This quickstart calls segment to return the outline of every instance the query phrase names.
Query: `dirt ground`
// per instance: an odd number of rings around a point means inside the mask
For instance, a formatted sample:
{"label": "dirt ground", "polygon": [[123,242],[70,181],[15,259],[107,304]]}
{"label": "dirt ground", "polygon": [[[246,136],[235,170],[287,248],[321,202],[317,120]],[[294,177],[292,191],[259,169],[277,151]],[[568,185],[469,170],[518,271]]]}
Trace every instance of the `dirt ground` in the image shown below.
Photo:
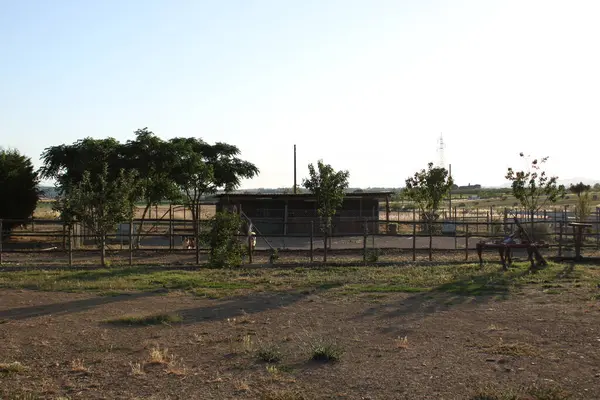
{"label": "dirt ground", "polygon": [[[0,361],[6,370],[0,373],[0,393],[3,399],[28,398],[119,399],[502,399],[498,396],[529,387],[550,394],[545,397],[522,397],[532,399],[597,399],[600,392],[600,303],[575,285],[553,291],[533,285],[507,297],[496,295],[469,297],[444,293],[332,295],[326,289],[298,294],[257,294],[213,300],[167,290],[107,296],[0,289]],[[105,321],[131,314],[145,315],[158,313],[179,314],[183,321],[142,327],[110,324]],[[341,350],[340,360],[333,362],[310,362],[311,347],[323,342]],[[260,360],[258,355],[272,352],[273,345],[280,349],[281,361],[270,364]],[[492,393],[498,397],[474,397],[482,392]],[[159,352],[167,356],[160,361]]]}

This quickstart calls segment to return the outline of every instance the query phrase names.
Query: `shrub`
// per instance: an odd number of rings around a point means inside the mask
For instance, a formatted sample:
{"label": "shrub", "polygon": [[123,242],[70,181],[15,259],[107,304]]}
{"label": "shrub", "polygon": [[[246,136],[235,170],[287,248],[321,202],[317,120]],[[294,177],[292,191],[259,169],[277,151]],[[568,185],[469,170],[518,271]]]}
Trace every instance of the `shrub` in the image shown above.
{"label": "shrub", "polygon": [[210,245],[209,264],[214,267],[236,267],[242,265],[242,258],[244,251],[244,246],[236,237],[240,232],[242,224],[241,218],[238,214],[225,211],[219,212],[210,220],[210,230],[203,234],[204,241]]}
{"label": "shrub", "polygon": [[21,224],[20,220],[24,220],[30,218],[35,210],[39,197],[39,191],[37,187],[39,182],[38,174],[34,169],[30,158],[23,156],[16,150],[8,150],[0,149],[0,188],[2,188],[2,196],[0,196],[0,219],[13,219],[13,221],[3,221],[2,232],[3,235],[9,234],[13,228]]}
{"label": "shrub", "polygon": [[339,361],[343,353],[343,349],[334,342],[329,340],[317,340],[311,344],[311,350],[310,359],[314,361],[327,362],[332,362]]}
{"label": "shrub", "polygon": [[262,361],[268,363],[275,363],[279,362],[282,358],[282,354],[280,348],[273,344],[268,344],[258,349],[257,353],[257,357]]}
{"label": "shrub", "polygon": [[269,258],[270,265],[271,264],[275,264],[275,263],[279,258],[279,254],[278,249],[273,249],[273,250]]}
{"label": "shrub", "polygon": [[378,261],[379,259],[380,252],[379,249],[376,248],[374,249],[367,250],[366,258],[367,262],[369,262],[373,263]]}

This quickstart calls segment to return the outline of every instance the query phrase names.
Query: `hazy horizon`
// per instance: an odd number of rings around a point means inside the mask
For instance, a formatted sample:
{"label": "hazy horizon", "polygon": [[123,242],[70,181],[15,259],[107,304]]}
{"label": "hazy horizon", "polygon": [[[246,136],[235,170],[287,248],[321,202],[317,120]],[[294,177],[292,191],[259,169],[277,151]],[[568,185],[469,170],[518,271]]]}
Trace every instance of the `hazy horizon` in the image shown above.
{"label": "hazy horizon", "polygon": [[411,2],[399,0],[312,0],[297,2],[231,0],[226,2],[150,0],[87,2],[27,0],[5,4],[0,19],[0,49],[6,61],[0,65],[0,146],[15,148],[32,159],[38,168],[42,149],[88,137],[101,138],[112,136],[125,143],[136,129],[147,127],[164,139],[180,136],[197,136],[211,143],[222,141],[239,146],[243,158],[255,163],[262,172],[256,179],[244,181],[242,189],[293,186],[293,144],[297,145],[298,185],[308,173],[307,165],[322,159],[337,169],[349,169],[351,187],[399,187],[416,171],[439,159],[437,150],[440,133],[446,144],[444,157],[458,185],[479,184],[489,187],[506,186],[505,173],[508,166],[520,167],[519,151],[538,157],[549,156],[547,172],[567,181],[597,182],[594,162],[600,143],[600,95],[600,53],[593,50],[600,35],[600,2],[519,1],[487,2],[472,0]]}

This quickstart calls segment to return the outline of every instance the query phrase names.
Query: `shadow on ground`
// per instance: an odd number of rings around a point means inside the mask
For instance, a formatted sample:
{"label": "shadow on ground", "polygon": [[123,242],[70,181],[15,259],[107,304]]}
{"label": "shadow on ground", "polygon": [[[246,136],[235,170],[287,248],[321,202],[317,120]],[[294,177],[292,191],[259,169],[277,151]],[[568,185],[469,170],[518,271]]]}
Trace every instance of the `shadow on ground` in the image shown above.
{"label": "shadow on ground", "polygon": [[430,315],[464,305],[480,305],[495,301],[508,299],[509,295],[524,285],[519,279],[531,273],[528,269],[506,273],[501,270],[478,275],[465,276],[452,282],[438,286],[429,291],[411,295],[406,298],[389,303],[384,303],[371,308],[351,319],[372,318],[389,319],[402,318],[403,324],[382,328],[382,332],[403,336],[409,333],[409,325]]}
{"label": "shadow on ground", "polygon": [[0,311],[0,319],[16,320],[20,320],[48,315],[57,315],[68,314],[86,311],[95,307],[107,304],[123,301],[127,301],[157,295],[162,292],[156,291],[152,292],[145,292],[129,294],[122,294],[115,296],[108,296],[96,297],[85,299],[45,305],[16,308]]}

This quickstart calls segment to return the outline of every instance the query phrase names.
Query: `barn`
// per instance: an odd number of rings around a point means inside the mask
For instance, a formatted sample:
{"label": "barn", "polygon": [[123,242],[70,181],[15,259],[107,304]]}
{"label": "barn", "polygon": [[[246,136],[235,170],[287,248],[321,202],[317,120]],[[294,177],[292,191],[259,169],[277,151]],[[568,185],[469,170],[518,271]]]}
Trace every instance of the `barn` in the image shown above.
{"label": "barn", "polygon": [[[217,210],[231,210],[242,213],[249,219],[262,235],[307,236],[311,234],[311,226],[314,234],[319,234],[319,218],[317,212],[317,205],[315,196],[309,193],[294,194],[276,193],[231,193],[218,195]],[[350,192],[345,195],[342,206],[337,212],[333,222],[333,234],[362,234],[364,230],[364,224],[367,219],[369,231],[373,232],[378,226],[381,202],[385,202],[386,219],[389,219],[389,202],[393,192]]]}

